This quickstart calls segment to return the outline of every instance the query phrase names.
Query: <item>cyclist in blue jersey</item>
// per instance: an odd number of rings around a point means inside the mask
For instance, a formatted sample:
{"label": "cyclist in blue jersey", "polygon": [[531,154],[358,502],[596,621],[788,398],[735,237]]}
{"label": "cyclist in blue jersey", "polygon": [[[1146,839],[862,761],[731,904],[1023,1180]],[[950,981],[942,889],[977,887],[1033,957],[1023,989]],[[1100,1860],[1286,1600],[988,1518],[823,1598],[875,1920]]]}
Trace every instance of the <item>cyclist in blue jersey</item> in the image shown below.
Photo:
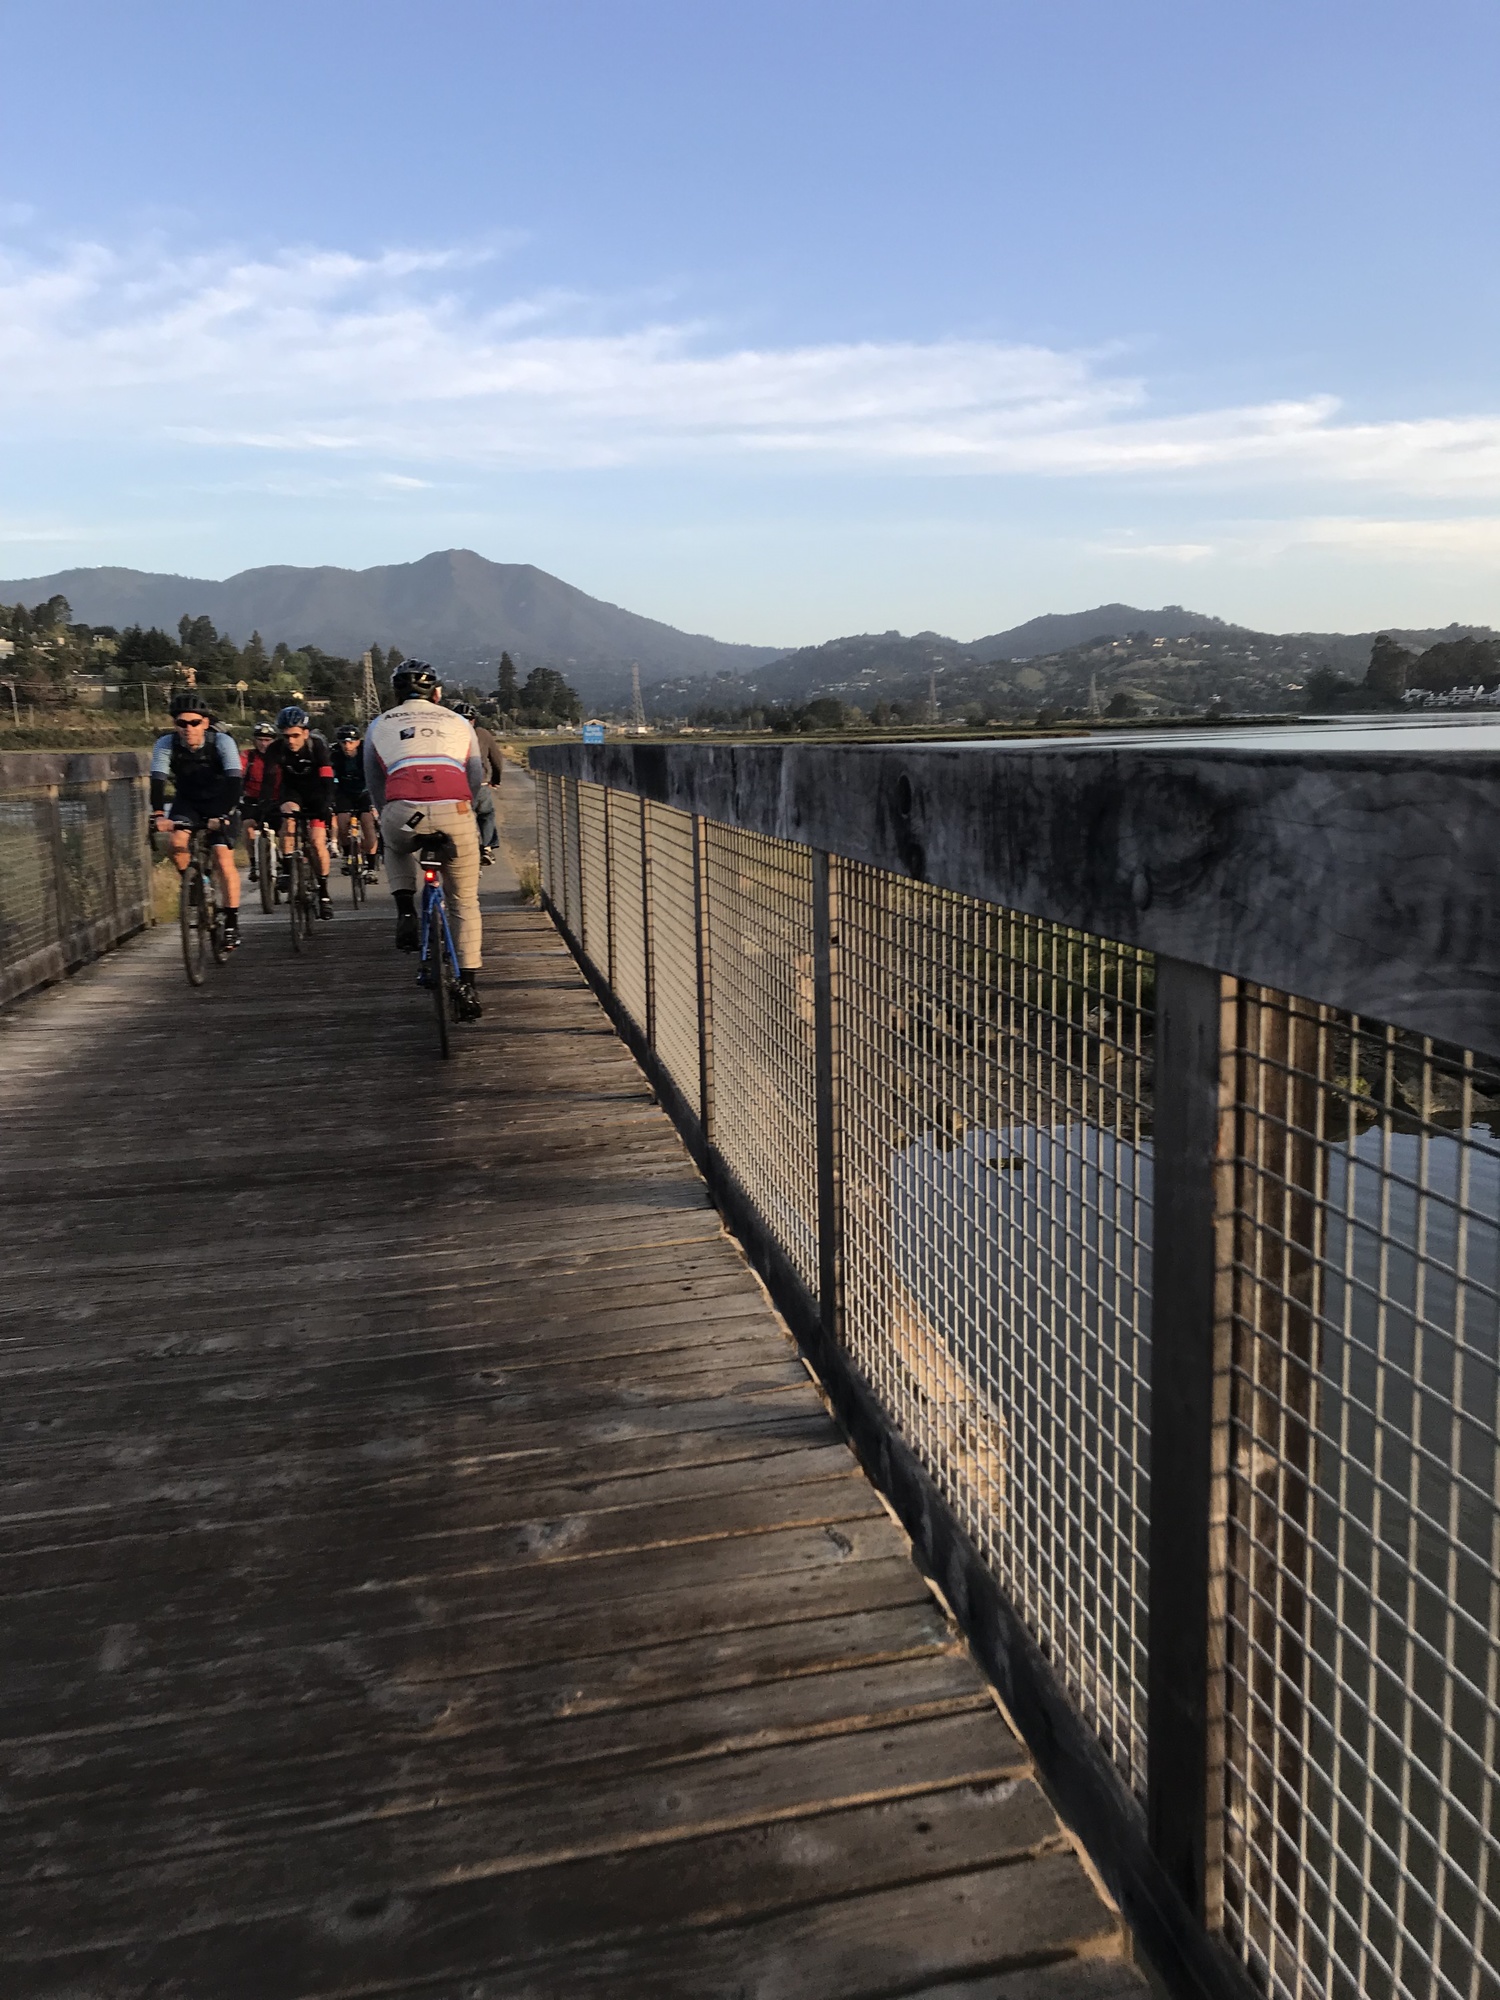
{"label": "cyclist in blue jersey", "polygon": [[[206,827],[219,886],[227,943],[231,949],[239,943],[240,880],[234,856],[242,772],[239,750],[232,735],[214,727],[208,710],[195,694],[184,690],[172,700],[173,730],[155,741],[150,768],[150,804],[156,827],[170,835],[170,854],[179,873],[187,872],[192,831]],[[167,784],[174,790],[171,805],[167,804]]]}

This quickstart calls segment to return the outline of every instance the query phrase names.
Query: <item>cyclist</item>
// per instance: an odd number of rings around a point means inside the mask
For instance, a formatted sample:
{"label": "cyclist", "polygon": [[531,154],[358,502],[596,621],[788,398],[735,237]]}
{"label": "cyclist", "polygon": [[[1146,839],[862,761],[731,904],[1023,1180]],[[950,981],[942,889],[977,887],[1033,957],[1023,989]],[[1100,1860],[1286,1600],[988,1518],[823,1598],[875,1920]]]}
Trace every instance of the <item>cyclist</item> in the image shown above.
{"label": "cyclist", "polygon": [[253,744],[245,763],[244,787],[241,802],[243,827],[249,858],[249,879],[253,885],[259,878],[256,844],[260,823],[258,800],[262,781],[265,751],[276,736],[275,726],[269,720],[256,723],[253,734]]}
{"label": "cyclist", "polygon": [[376,718],[368,728],[364,745],[365,772],[384,835],[387,875],[397,907],[396,947],[407,951],[421,948],[416,905],[418,873],[413,851],[417,839],[430,832],[448,832],[457,848],[455,858],[444,866],[445,889],[454,917],[461,978],[454,997],[460,1020],[477,1020],[483,1011],[476,986],[482,962],[482,923],[478,899],[478,843],[473,805],[484,776],[474,727],[464,718],[441,706],[441,686],[434,668],[421,661],[405,661],[391,675],[396,705]]}
{"label": "cyclist", "polygon": [[478,709],[468,702],[456,701],[448,704],[454,712],[469,721],[474,728],[484,771],[484,780],[475,799],[476,825],[480,846],[481,866],[493,865],[493,855],[498,839],[494,793],[503,779],[503,760],[496,737],[480,722]]}
{"label": "cyclist", "polygon": [[[364,773],[363,750],[363,732],[355,724],[346,724],[338,732],[332,753],[335,806],[338,817],[338,831],[341,844],[349,839],[351,818],[358,817],[362,835],[363,863],[366,880],[374,880],[378,850],[378,830],[371,797]],[[344,873],[351,873],[353,864],[345,862]]]}
{"label": "cyclist", "polygon": [[[170,855],[180,875],[188,869],[192,831],[207,828],[220,894],[227,946],[232,949],[239,944],[240,881],[234,855],[242,774],[239,750],[232,735],[216,728],[204,703],[191,691],[180,691],[171,702],[173,730],[155,741],[150,765],[150,804],[157,830],[170,833]],[[169,780],[174,793],[170,809],[165,804]]]}
{"label": "cyclist", "polygon": [[310,716],[306,709],[291,703],[276,715],[276,738],[265,751],[258,786],[249,796],[261,818],[274,810],[281,826],[280,860],[276,889],[285,896],[289,888],[288,861],[295,850],[297,814],[302,814],[307,821],[315,857],[319,917],[331,920],[333,909],[328,880],[329,866],[328,829],[334,818],[333,773],[329,749],[322,736],[312,733]]}

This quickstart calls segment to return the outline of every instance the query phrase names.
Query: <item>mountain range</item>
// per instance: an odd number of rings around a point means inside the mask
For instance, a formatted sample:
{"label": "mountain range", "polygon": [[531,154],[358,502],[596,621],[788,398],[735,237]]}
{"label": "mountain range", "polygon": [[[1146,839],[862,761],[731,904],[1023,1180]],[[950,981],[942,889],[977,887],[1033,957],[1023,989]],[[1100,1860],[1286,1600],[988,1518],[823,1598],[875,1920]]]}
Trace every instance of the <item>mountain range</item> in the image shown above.
{"label": "mountain range", "polygon": [[[532,565],[496,563],[468,550],[448,550],[411,562],[359,570],[281,565],[249,569],[221,580],[94,566],[0,582],[0,602],[39,603],[59,593],[68,599],[76,619],[92,625],[156,625],[174,631],[181,616],[206,616],[241,644],[257,629],[268,643],[312,644],[332,653],[355,657],[372,643],[392,644],[449,670],[494,664],[506,649],[524,670],[536,665],[557,666],[595,695],[629,687],[629,669],[638,663],[645,681],[719,675],[748,676],[790,650],[725,642],[684,632],[593,597]],[[1222,622],[1172,605],[1153,612],[1111,603],[1086,612],[1044,615],[965,644],[934,633],[832,642],[921,654],[928,648],[990,660],[1047,654],[1098,636],[1146,630],[1151,637],[1175,638]],[[802,648],[798,661],[824,648]]]}
{"label": "mountain range", "polygon": [[506,649],[523,670],[540,665],[559,668],[580,680],[604,670],[640,666],[644,676],[751,671],[784,649],[731,644],[688,633],[594,598],[532,565],[495,563],[467,550],[449,550],[412,562],[360,570],[275,566],[245,570],[221,581],[117,568],[77,568],[47,576],[0,582],[0,602],[39,602],[59,593],[69,600],[75,619],[93,625],[155,625],[174,632],[182,615],[205,615],[242,645],[256,629],[269,645],[280,639],[355,658],[375,642],[452,670],[495,664]]}
{"label": "mountain range", "polygon": [[[0,603],[39,603],[59,593],[68,599],[76,619],[91,625],[157,625],[173,631],[182,615],[206,616],[241,644],[257,629],[269,646],[280,639],[352,657],[378,642],[484,684],[504,649],[522,672],[543,665],[561,669],[591,706],[629,710],[631,667],[638,664],[655,713],[675,712],[709,700],[732,708],[749,703],[803,701],[829,692],[862,703],[877,695],[923,694],[936,673],[953,685],[988,686],[1009,667],[1078,653],[1093,641],[1194,642],[1189,650],[1265,665],[1268,647],[1284,657],[1290,673],[1315,662],[1359,677],[1368,659],[1373,633],[1266,635],[1175,604],[1149,610],[1114,602],[1076,613],[1046,614],[966,643],[934,632],[855,635],[796,649],[730,643],[678,629],[595,598],[530,564],[495,563],[470,550],[447,550],[411,562],[357,570],[283,565],[249,569],[220,581],[106,566],[0,582]],[[1439,639],[1487,632],[1489,628],[1392,631],[1398,642],[1417,651]],[[1043,685],[1034,672],[1020,680],[1016,695]]]}

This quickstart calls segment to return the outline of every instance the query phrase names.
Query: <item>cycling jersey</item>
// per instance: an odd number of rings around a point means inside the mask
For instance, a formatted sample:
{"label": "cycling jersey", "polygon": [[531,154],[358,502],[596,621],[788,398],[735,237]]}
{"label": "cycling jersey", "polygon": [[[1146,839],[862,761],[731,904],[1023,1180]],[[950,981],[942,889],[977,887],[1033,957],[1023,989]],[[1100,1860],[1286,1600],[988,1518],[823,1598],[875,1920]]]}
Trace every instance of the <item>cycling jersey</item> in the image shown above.
{"label": "cycling jersey", "polygon": [[470,802],[484,779],[478,743],[471,723],[446,708],[423,699],[414,699],[383,713],[370,724],[365,740],[364,761],[367,783],[377,808],[397,802],[425,803],[443,799]]}
{"label": "cycling jersey", "polygon": [[334,747],[331,757],[336,804],[340,812],[369,810],[371,800],[365,775],[362,746],[350,750],[339,744]]}
{"label": "cycling jersey", "polygon": [[326,823],[334,816],[333,773],[329,750],[321,736],[312,733],[300,751],[293,752],[283,738],[269,745],[263,756],[257,783],[253,775],[245,784],[245,802],[248,810],[274,809],[285,803],[296,803],[310,819]]}
{"label": "cycling jersey", "polygon": [[233,812],[239,802],[242,776],[240,753],[233,737],[223,730],[206,730],[203,744],[196,751],[188,746],[175,729],[155,741],[150,766],[150,799],[153,812],[163,810],[168,782],[173,786],[175,804],[185,809],[184,818],[224,817]]}
{"label": "cycling jersey", "polygon": [[257,817],[256,806],[264,780],[264,769],[265,749],[258,744],[250,750],[246,759],[242,801],[248,817]]}

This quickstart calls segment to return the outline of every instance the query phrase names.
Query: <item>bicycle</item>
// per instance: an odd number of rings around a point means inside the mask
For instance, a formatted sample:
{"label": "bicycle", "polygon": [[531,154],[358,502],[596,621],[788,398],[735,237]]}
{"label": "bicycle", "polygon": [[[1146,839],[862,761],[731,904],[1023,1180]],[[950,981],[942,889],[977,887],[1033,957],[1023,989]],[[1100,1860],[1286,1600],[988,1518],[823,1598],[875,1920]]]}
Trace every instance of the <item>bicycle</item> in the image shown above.
{"label": "bicycle", "polygon": [[312,936],[315,916],[317,872],[308,823],[304,814],[294,808],[283,808],[284,815],[295,820],[295,839],[292,855],[283,857],[288,875],[287,897],[293,949],[300,954],[305,941]]}
{"label": "bicycle", "polygon": [[364,854],[362,828],[358,814],[353,812],[340,815],[339,849],[345,870],[350,879],[352,903],[357,910],[367,899],[367,862]]}
{"label": "bicycle", "polygon": [[262,908],[267,915],[273,913],[277,897],[275,882],[277,863],[276,845],[269,827],[262,822],[258,827],[255,839],[255,857]]}
{"label": "bicycle", "polygon": [[413,847],[422,869],[421,952],[417,980],[433,992],[437,1015],[440,1052],[445,1059],[450,1057],[450,1024],[456,1017],[456,998],[461,969],[448,920],[442,873],[443,863],[453,861],[458,850],[451,836],[443,831],[424,835]]}
{"label": "bicycle", "polygon": [[[209,952],[217,965],[225,963],[231,952],[224,915],[218,905],[217,888],[208,834],[219,827],[219,820],[211,820],[205,825],[191,830],[187,867],[181,874],[179,892],[179,922],[185,970],[189,983],[196,987],[204,982],[206,957]],[[151,843],[153,854],[156,850],[156,830],[153,826]]]}

